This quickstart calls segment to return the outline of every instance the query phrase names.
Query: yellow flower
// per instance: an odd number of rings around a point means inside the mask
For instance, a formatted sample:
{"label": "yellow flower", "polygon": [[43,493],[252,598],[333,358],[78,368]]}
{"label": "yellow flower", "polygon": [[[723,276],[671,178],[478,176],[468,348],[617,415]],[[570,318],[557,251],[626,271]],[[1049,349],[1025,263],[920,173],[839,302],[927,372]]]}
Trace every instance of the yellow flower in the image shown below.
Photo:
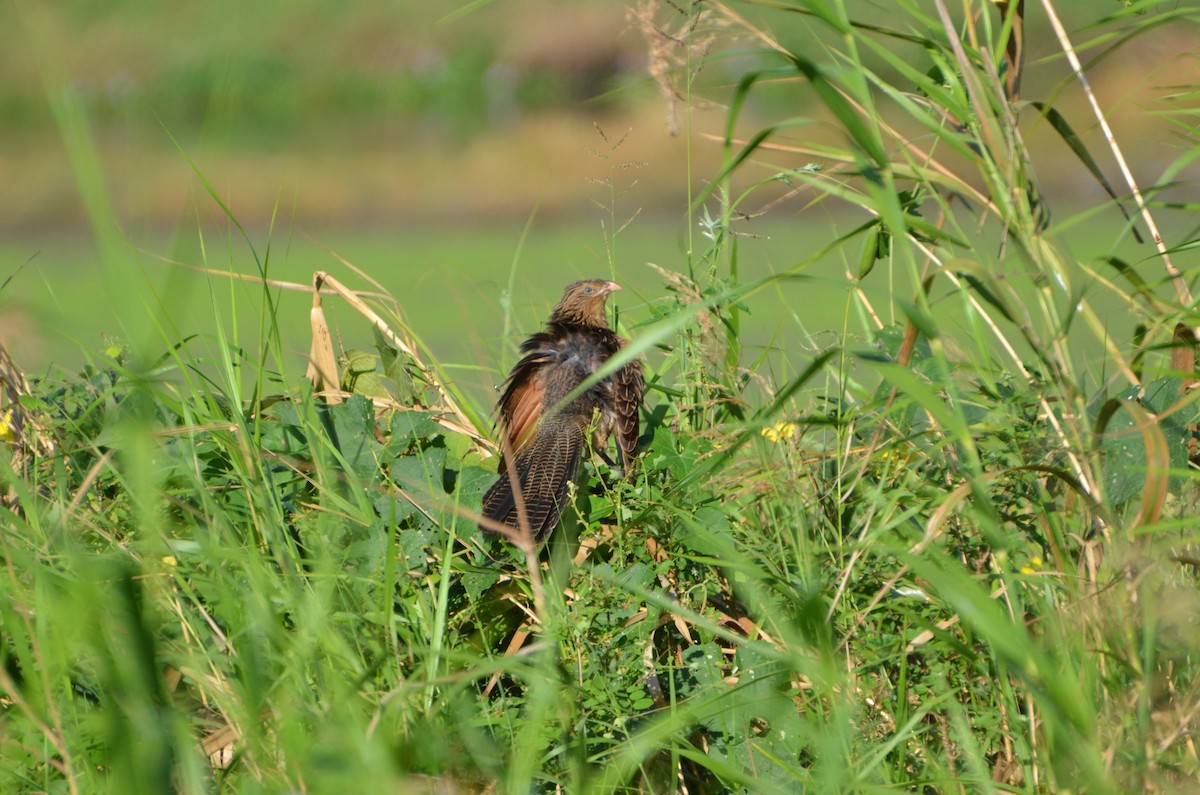
{"label": "yellow flower", "polygon": [[1044,562],[1041,557],[1036,555],[1031,557],[1028,564],[1019,568],[1019,572],[1023,574],[1032,574],[1036,573],[1043,568]]}
{"label": "yellow flower", "polygon": [[10,406],[0,417],[0,440],[9,443],[13,443],[17,440],[15,427],[13,423],[13,408]]}
{"label": "yellow flower", "polygon": [[773,443],[777,443],[782,440],[790,440],[794,439],[798,431],[798,427],[796,423],[784,421],[779,421],[772,427],[765,427],[760,431],[761,435]]}

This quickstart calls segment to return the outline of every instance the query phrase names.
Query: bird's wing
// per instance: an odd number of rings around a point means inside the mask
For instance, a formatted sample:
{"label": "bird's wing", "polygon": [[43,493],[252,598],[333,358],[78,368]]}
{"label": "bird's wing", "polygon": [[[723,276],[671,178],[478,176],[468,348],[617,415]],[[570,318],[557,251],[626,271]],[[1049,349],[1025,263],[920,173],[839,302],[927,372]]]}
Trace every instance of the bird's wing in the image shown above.
{"label": "bird's wing", "polygon": [[514,367],[508,378],[507,385],[499,403],[499,415],[503,433],[507,444],[507,451],[517,454],[526,446],[535,433],[544,403],[546,366],[554,361],[554,351],[540,346],[530,350]]}
{"label": "bird's wing", "polygon": [[[588,421],[582,413],[559,413],[544,422],[532,439],[517,457],[514,468],[525,509],[525,517],[535,541],[540,541],[557,525],[569,500],[569,486],[580,466]],[[521,519],[510,473],[502,468],[499,479],[484,496],[481,512],[483,516],[514,528],[520,528]]]}
{"label": "bird's wing", "polygon": [[639,411],[644,391],[644,379],[641,361],[634,360],[627,364],[612,376],[610,391],[610,404],[615,416],[615,430],[624,468],[628,473],[637,450],[640,434]]}
{"label": "bird's wing", "polygon": [[503,452],[519,453],[533,436],[540,416],[545,389],[541,372],[535,372],[530,378],[514,385],[506,395],[506,399],[502,411],[503,431],[509,447]]}

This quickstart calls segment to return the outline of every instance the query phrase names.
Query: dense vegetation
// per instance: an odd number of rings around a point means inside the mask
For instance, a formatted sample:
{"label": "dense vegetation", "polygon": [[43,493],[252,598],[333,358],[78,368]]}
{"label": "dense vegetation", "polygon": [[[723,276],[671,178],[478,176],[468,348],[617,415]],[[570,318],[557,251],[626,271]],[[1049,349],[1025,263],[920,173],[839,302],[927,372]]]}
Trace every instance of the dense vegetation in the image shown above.
{"label": "dense vegetation", "polygon": [[[579,792],[1186,792],[1200,774],[1193,738],[1200,713],[1194,302],[1186,258],[1195,246],[1195,206],[1168,193],[1198,153],[1194,86],[1175,87],[1170,122],[1187,147],[1148,183],[1104,178],[1126,142],[1076,132],[1097,122],[1057,111],[1055,96],[1023,97],[1025,71],[1062,66],[1067,81],[1082,77],[1067,33],[1025,18],[1055,14],[1053,4],[977,3],[958,19],[943,4],[896,3],[888,19],[848,16],[841,4],[807,0],[772,10],[769,28],[722,5],[638,5],[657,80],[685,123],[702,66],[738,42],[742,77],[729,91],[723,168],[695,183],[684,255],[662,271],[662,299],[618,322],[648,366],[642,463],[628,482],[594,458],[580,480],[575,513],[539,552],[478,532],[473,518],[495,469],[488,410],[458,391],[392,299],[372,289],[354,296],[320,276],[308,381],[296,372],[278,328],[270,259],[229,215],[234,244],[253,250],[262,270],[260,345],[246,346],[236,327],[209,349],[169,336],[155,352],[115,342],[81,372],[25,380],[5,356],[3,595],[0,601],[0,789],[6,792],[562,791]],[[743,280],[739,241],[746,220],[772,206],[844,202],[864,220],[827,247],[842,253],[853,288],[840,329],[805,329],[800,305],[788,357],[743,349],[748,299],[795,283],[824,251],[805,252],[788,271]],[[1082,173],[1115,197],[1061,218],[1022,139],[1033,128],[1052,131]],[[1150,1],[1126,6],[1082,38],[1091,59],[1119,57],[1168,24],[1196,27],[1200,12]],[[1065,231],[1098,215],[1115,249],[1130,235],[1145,239],[1143,260],[1080,261],[1061,242]],[[332,353],[324,309],[346,299],[377,329],[375,352]],[[760,93],[799,86],[818,106],[746,133],[740,116]],[[1035,29],[1068,59],[1026,64],[1021,48]],[[56,107],[75,141],[87,143],[78,104]],[[793,28],[817,29],[822,45],[800,51],[786,43]],[[617,240],[626,214],[614,202],[606,233]]]}

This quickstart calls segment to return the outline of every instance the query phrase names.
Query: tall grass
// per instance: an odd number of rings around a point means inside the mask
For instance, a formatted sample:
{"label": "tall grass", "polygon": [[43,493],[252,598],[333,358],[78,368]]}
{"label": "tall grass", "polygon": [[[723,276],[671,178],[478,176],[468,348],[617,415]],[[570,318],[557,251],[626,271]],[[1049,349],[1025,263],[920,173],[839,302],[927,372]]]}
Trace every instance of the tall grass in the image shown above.
{"label": "tall grass", "polygon": [[[1048,69],[1079,86],[1087,57],[1119,57],[1165,23],[1194,26],[1200,14],[1164,3],[1118,8],[1091,33],[1042,26],[1054,5],[1000,4],[893,3],[884,21],[863,5],[813,2],[639,6],[662,89],[688,114],[729,41],[755,51],[727,92],[726,167],[695,182],[685,257],[663,268],[664,297],[620,318],[649,367],[643,460],[631,482],[589,462],[576,497],[577,516],[552,538],[537,567],[475,527],[474,513],[495,472],[484,407],[448,389],[393,300],[364,296],[395,336],[380,333],[376,358],[353,356],[318,393],[291,367],[275,321],[270,247],[260,255],[262,326],[207,341],[175,339],[165,318],[154,342],[111,347],[81,374],[35,381],[16,407],[31,419],[20,434],[7,413],[3,470],[10,516],[3,530],[0,790],[61,792],[501,791],[642,792],[1052,792],[1189,791],[1200,772],[1192,739],[1200,712],[1194,409],[1194,333],[1187,257],[1195,205],[1158,199],[1198,153],[1190,147],[1158,177],[1105,184],[1118,199],[1061,219],[1024,136],[1049,124],[1089,178],[1101,179],[1121,151],[1162,144],[1082,137],[1093,121],[1058,111],[1055,98],[1025,100],[1033,70]],[[774,292],[795,301],[800,336],[807,264],[824,250],[845,252],[849,297],[836,345],[803,338],[812,355],[777,376],[740,346],[747,303]],[[849,204],[864,220],[771,277],[742,280],[737,242],[744,215],[819,202]],[[1137,228],[1150,241],[1144,262],[1080,262],[1063,244],[1062,232],[1094,211],[1110,216],[1114,244]],[[806,115],[747,121],[759,92],[801,84],[813,92]],[[1067,58],[1028,64],[1015,44],[1045,35]],[[78,104],[60,102],[60,122],[81,153],[88,147]],[[1096,308],[1098,297],[1119,303],[1130,337],[1114,335]],[[84,193],[102,195],[97,169],[79,168]],[[615,237],[629,212],[609,204],[605,230]],[[1169,121],[1194,137],[1194,113],[1178,112]]]}

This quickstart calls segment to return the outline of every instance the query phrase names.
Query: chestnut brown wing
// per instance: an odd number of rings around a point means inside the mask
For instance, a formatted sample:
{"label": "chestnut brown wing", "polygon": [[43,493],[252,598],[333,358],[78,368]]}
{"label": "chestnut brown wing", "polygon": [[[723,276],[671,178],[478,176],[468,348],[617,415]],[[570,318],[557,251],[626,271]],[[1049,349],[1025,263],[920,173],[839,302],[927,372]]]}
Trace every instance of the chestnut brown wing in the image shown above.
{"label": "chestnut brown wing", "polygon": [[613,426],[625,471],[629,473],[637,448],[640,434],[639,411],[644,391],[644,377],[641,363],[635,359],[617,371],[610,379],[608,391],[608,402],[613,414]]}
{"label": "chestnut brown wing", "polygon": [[528,443],[535,433],[542,409],[545,389],[543,372],[539,370],[524,380],[508,389],[501,404],[500,412],[502,431],[507,446],[502,449],[502,453],[517,455]]}
{"label": "chestnut brown wing", "polygon": [[[543,422],[534,436],[516,458],[514,468],[530,530],[535,541],[541,541],[558,523],[570,499],[569,485],[574,479],[581,462],[588,419],[581,413],[560,413]],[[502,468],[499,479],[484,496],[481,513],[484,517],[516,529],[521,526],[521,517],[510,473]]]}
{"label": "chestnut brown wing", "polygon": [[[545,345],[530,346],[528,342],[522,347],[528,352],[513,368],[508,377],[505,390],[498,404],[499,421],[507,449],[502,446],[502,453],[519,454],[534,436],[542,413],[545,396],[547,366],[555,361],[555,351]],[[535,335],[529,342],[534,342],[539,335]]]}

